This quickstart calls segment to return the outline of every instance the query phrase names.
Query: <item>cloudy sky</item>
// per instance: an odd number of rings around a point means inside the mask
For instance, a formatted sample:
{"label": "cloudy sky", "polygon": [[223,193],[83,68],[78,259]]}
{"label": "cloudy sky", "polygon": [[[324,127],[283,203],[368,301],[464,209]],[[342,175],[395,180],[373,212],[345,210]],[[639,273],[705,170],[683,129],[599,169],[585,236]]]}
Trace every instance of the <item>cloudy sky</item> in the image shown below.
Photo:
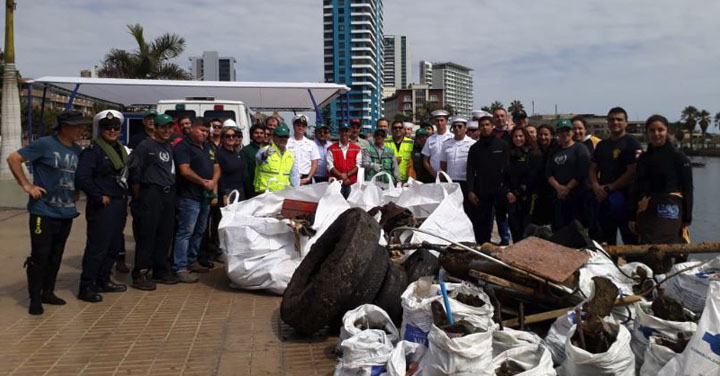
{"label": "cloudy sky", "polygon": [[[720,109],[720,0],[600,0],[572,1],[468,0],[434,1],[386,0],[384,6],[384,33],[407,35],[411,49],[413,80],[417,81],[419,60],[456,62],[474,68],[475,102],[478,107],[498,99],[507,105],[512,99],[520,99],[530,112],[534,100],[536,113],[564,112],[604,114],[611,106],[620,105],[627,109],[631,119],[643,119],[654,113],[661,113],[676,121],[683,106],[691,104],[717,114]],[[187,40],[186,53],[177,62],[188,69],[190,56],[200,55],[203,50],[217,50],[223,55],[236,56],[238,81],[323,81],[322,0],[62,0],[18,0],[15,25],[17,62],[23,76],[63,75],[78,76],[80,70],[97,65],[109,48],[133,49],[135,43],[126,31],[126,24],[141,23],[150,37],[166,32],[178,33]]]}

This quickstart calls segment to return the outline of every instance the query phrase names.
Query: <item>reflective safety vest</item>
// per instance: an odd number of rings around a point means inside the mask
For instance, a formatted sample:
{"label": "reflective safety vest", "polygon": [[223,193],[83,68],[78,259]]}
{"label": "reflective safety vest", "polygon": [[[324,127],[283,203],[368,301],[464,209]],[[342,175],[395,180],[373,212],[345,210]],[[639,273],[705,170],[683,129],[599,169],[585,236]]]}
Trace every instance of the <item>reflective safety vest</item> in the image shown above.
{"label": "reflective safety vest", "polygon": [[[380,164],[382,170],[393,176],[393,184],[398,183],[394,181],[393,161],[394,157],[393,150],[387,146],[384,146],[381,155],[375,145],[372,145],[362,151],[369,156],[371,163]],[[376,172],[372,169],[366,169],[365,174],[365,180],[372,180],[370,179],[381,171]],[[389,183],[386,176],[378,177],[378,181]]]}
{"label": "reflective safety vest", "polygon": [[275,153],[268,157],[266,161],[256,165],[254,181],[254,187],[256,192],[262,193],[267,190],[272,191],[277,191],[291,185],[290,175],[294,162],[294,158],[293,153],[286,149],[284,153],[281,153],[277,146],[273,144],[260,150],[265,150],[269,147],[275,148]]}
{"label": "reflective safety vest", "polygon": [[400,178],[402,182],[407,182],[410,163],[412,156],[413,144],[413,140],[409,138],[404,137],[399,150],[396,146],[395,142],[391,138],[385,141],[385,146],[392,149],[396,157],[400,157],[402,158],[398,166],[400,174]]}
{"label": "reflective safety vest", "polygon": [[[328,153],[331,153],[333,157],[333,166],[339,173],[346,173],[353,169],[356,165],[356,158],[359,153],[361,153],[361,147],[351,141],[348,145],[348,148],[346,152],[346,156],[343,156],[343,153],[338,141],[328,148]],[[351,184],[355,184],[357,181],[357,173],[349,177]]]}

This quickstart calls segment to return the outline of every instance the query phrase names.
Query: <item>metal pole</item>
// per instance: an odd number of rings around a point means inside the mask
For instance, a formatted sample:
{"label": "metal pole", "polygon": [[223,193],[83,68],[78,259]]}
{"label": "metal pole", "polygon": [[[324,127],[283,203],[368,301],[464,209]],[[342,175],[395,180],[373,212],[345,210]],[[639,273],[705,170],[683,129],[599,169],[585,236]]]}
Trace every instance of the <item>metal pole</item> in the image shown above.
{"label": "metal pole", "polygon": [[28,139],[28,143],[33,142],[33,117],[32,94],[32,83],[27,83],[27,109]]}
{"label": "metal pole", "polygon": [[40,126],[38,132],[38,137],[42,137],[44,133],[44,126],[45,128],[44,119],[44,114],[45,110],[46,98],[48,86],[44,84],[43,93],[40,109]]}
{"label": "metal pole", "polygon": [[66,103],[64,111],[69,111],[71,108],[78,91],[80,84],[76,84],[75,88],[74,89],[71,93],[68,103]]}
{"label": "metal pole", "polygon": [[311,91],[311,89],[308,89],[308,92],[316,113],[316,124],[320,124],[324,123],[324,120],[321,111],[318,107],[316,103],[315,99]]}

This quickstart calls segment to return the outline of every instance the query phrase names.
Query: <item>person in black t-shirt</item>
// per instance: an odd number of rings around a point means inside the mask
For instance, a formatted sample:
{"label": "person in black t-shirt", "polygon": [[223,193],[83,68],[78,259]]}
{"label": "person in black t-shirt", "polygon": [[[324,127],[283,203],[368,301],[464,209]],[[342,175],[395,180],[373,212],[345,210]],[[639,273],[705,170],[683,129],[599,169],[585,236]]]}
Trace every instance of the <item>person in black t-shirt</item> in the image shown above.
{"label": "person in black t-shirt", "polygon": [[587,206],[588,194],[587,179],[590,163],[590,154],[585,146],[574,142],[572,126],[570,120],[560,120],[556,126],[559,148],[548,160],[545,173],[548,182],[555,192],[555,197],[553,207],[554,212],[552,224],[553,231],[556,231],[569,224],[574,220],[578,220],[581,224],[587,228],[590,222]]}
{"label": "person in black t-shirt", "polygon": [[228,197],[235,189],[238,193],[237,201],[241,201],[247,198],[245,190],[248,178],[246,163],[240,151],[243,138],[242,132],[238,128],[232,127],[227,127],[222,129],[221,136],[221,144],[217,151],[217,158],[221,171],[220,178],[218,184],[218,192],[220,200],[223,206],[228,205]]}
{"label": "person in black t-shirt", "polygon": [[156,110],[151,109],[146,111],[144,117],[142,121],[144,128],[143,130],[133,135],[128,142],[128,146],[130,149],[134,149],[144,140],[151,137],[154,133],[155,120],[158,114]]}
{"label": "person in black t-shirt", "polygon": [[[673,243],[689,243],[688,227],[692,221],[693,197],[693,185],[692,170],[689,159],[668,140],[668,120],[660,115],[652,115],[646,122],[646,131],[649,144],[646,152],[639,157],[637,164],[637,172],[630,190],[630,207],[634,215],[629,224],[630,229],[637,232],[640,242],[644,244]],[[665,270],[669,265],[665,263]]]}
{"label": "person in black t-shirt", "polygon": [[534,190],[532,194],[532,199],[530,212],[531,222],[536,225],[547,225],[551,224],[553,216],[552,204],[554,199],[554,191],[550,186],[545,176],[545,169],[548,160],[554,153],[557,149],[557,142],[555,138],[555,130],[550,124],[541,124],[537,130],[537,140],[538,146],[542,155],[541,168],[538,180],[534,186]]}
{"label": "person in black t-shirt", "polygon": [[590,169],[589,179],[595,198],[599,204],[598,215],[599,232],[591,235],[601,241],[612,245],[616,244],[618,228],[624,244],[636,244],[636,236],[628,229],[628,222],[632,214],[628,200],[628,188],[635,174],[637,158],[642,152],[640,144],[634,137],[626,133],[627,123],[627,113],[621,108],[617,107],[610,110],[607,117],[609,130],[611,134],[609,138],[602,141],[598,144],[593,154],[593,160]]}

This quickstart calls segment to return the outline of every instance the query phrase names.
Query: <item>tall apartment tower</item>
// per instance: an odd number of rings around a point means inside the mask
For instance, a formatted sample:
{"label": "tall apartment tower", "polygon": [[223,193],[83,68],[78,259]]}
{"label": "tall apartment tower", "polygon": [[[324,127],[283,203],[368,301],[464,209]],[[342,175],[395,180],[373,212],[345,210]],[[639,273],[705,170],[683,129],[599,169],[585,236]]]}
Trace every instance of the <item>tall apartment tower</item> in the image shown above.
{"label": "tall apartment tower", "polygon": [[383,47],[383,79],[384,97],[392,95],[396,90],[407,88],[411,81],[411,75],[410,54],[406,36],[392,35],[384,35],[383,40],[384,40]]}
{"label": "tall apartment tower", "polygon": [[233,57],[220,57],[217,51],[204,51],[202,57],[191,57],[189,58],[191,62],[190,72],[194,80],[215,81],[236,81],[236,75],[235,66],[236,59]]}
{"label": "tall apartment tower", "polygon": [[353,118],[361,119],[364,126],[373,126],[383,112],[382,91],[383,83],[382,58],[383,28],[383,0],[323,0],[324,48],[324,72],[325,82],[343,84],[352,88],[349,92],[331,103],[329,107],[329,121],[334,130],[341,123],[346,123]]}
{"label": "tall apartment tower", "polygon": [[[471,115],[473,104],[473,79],[471,73],[472,69],[466,67],[452,62],[446,62],[444,63],[432,63],[431,78],[432,81],[431,88],[439,88],[443,89],[443,103],[450,105],[455,109],[457,115],[467,117]],[[422,71],[421,73],[421,81],[422,79]]]}
{"label": "tall apartment tower", "polygon": [[432,86],[432,63],[425,61],[420,61],[419,66],[419,80],[420,84]]}

